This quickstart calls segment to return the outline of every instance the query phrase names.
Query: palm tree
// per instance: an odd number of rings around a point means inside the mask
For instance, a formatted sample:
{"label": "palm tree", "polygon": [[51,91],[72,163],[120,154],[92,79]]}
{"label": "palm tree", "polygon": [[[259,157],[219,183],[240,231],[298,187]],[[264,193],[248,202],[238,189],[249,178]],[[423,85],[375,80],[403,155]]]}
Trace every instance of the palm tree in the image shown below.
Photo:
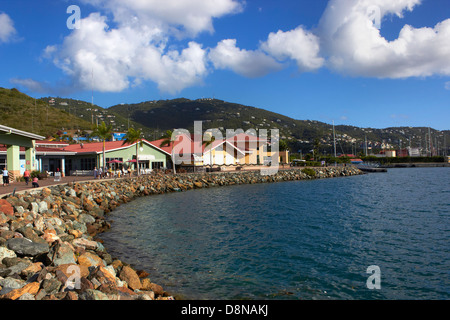
{"label": "palm tree", "polygon": [[165,134],[161,137],[163,140],[160,145],[160,147],[169,146],[171,146],[171,156],[173,167],[173,171],[175,175],[176,173],[175,163],[174,154],[174,143],[176,139],[172,137],[172,133],[174,133],[170,130],[167,130]]}
{"label": "palm tree", "polygon": [[113,131],[112,129],[112,125],[110,125],[106,126],[105,122],[103,120],[102,123],[99,125],[93,127],[93,132],[91,133],[91,137],[96,137],[100,139],[103,143],[103,164],[102,169],[103,167],[103,172],[105,172],[105,144],[106,140],[110,139],[112,135]]}
{"label": "palm tree", "polygon": [[211,145],[210,154],[210,172],[212,172],[213,163],[212,158],[212,144],[215,140],[215,136],[211,136],[209,140],[203,140],[202,143],[205,147],[205,151],[207,147]]}
{"label": "palm tree", "polygon": [[136,130],[133,128],[129,128],[128,131],[124,137],[124,139],[122,145],[129,144],[136,144],[136,162],[137,174],[139,177],[139,170],[138,149],[143,146],[142,137],[141,139],[142,133],[141,129]]}

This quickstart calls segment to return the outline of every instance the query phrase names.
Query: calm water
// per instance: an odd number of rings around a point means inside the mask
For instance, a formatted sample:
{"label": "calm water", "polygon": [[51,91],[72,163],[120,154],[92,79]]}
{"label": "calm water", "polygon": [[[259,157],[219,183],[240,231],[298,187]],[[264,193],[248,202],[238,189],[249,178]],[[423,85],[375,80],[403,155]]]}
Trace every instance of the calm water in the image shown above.
{"label": "calm water", "polygon": [[[151,273],[151,280],[163,286],[165,290],[188,299],[450,299],[450,168],[410,168],[406,169],[389,169],[389,173],[376,173],[355,177],[214,188],[140,198],[119,208],[110,215],[113,221],[111,231],[104,234],[105,246],[112,255]],[[381,289],[368,289],[366,283],[369,276],[366,269],[373,264],[380,268]]]}

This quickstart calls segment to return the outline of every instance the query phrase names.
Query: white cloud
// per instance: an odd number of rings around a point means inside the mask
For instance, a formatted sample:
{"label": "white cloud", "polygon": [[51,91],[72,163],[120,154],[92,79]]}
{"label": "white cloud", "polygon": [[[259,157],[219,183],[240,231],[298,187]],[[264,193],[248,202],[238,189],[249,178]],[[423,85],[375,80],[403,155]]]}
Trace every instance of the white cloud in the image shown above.
{"label": "white cloud", "polygon": [[16,34],[17,33],[15,27],[14,29],[14,24],[11,18],[5,13],[0,13],[0,43],[5,42],[5,43],[11,41],[12,39]]}
{"label": "white cloud", "polygon": [[186,87],[198,84],[207,73],[205,57],[205,52],[200,45],[194,42],[190,42],[187,47],[180,52],[173,50],[166,50],[165,39],[156,29],[152,29],[145,26],[124,26],[114,29],[110,29],[104,16],[94,13],[81,21],[81,28],[72,32],[64,41],[60,47],[50,46],[44,51],[44,56],[52,56],[55,64],[63,70],[77,83],[83,88],[88,89],[93,85],[94,90],[106,92],[119,92],[144,80],[150,80],[156,82],[160,90],[174,94]]}
{"label": "white cloud", "polygon": [[43,83],[29,78],[25,79],[14,78],[10,80],[11,83],[15,85],[22,86],[33,92],[44,93],[48,92],[49,86]]}
{"label": "white cloud", "polygon": [[50,59],[69,76],[77,86],[87,89],[93,86],[94,90],[106,92],[119,92],[131,86],[138,85],[144,81],[156,82],[160,90],[174,94],[187,87],[199,84],[208,73],[206,52],[199,43],[191,41],[185,47],[177,50],[166,47],[172,37],[183,38],[196,36],[202,32],[214,32],[212,19],[242,11],[242,4],[236,0],[110,0],[82,0],[87,4],[91,5],[112,16],[113,21],[108,21],[104,14],[94,13],[81,20],[81,27],[72,31],[64,40],[61,46],[50,45],[44,51],[42,56]]}
{"label": "white cloud", "polygon": [[324,63],[324,59],[319,56],[320,50],[319,38],[309,31],[305,31],[301,26],[295,29],[287,32],[279,31],[276,33],[270,33],[266,42],[262,43],[261,48],[279,60],[291,59],[295,60],[300,71],[311,71],[320,68]]}
{"label": "white cloud", "polygon": [[109,10],[113,15],[116,22],[121,26],[136,23],[152,28],[157,28],[170,33],[179,35],[185,33],[193,37],[202,31],[213,32],[213,27],[212,20],[230,14],[239,12],[243,9],[241,3],[236,0],[93,0],[83,0],[87,3]]}
{"label": "white cloud", "polygon": [[327,56],[329,67],[342,73],[351,75],[384,78],[424,77],[434,75],[450,75],[450,19],[438,23],[434,28],[425,27],[417,28],[407,25],[403,27],[397,39],[393,41],[386,40],[372,22],[371,18],[368,14],[368,8],[376,6],[379,10],[381,22],[383,18],[390,14],[394,14],[401,17],[404,11],[413,9],[420,4],[421,0],[377,0],[373,1],[365,0],[331,0],[328,5],[321,19],[318,30],[321,40],[323,52]]}
{"label": "white cloud", "polygon": [[230,69],[239,74],[249,78],[260,77],[276,70],[280,70],[282,66],[273,59],[273,58],[258,50],[252,51],[236,48],[236,39],[226,39],[219,42],[216,48],[211,49],[208,57],[213,63],[216,69]]}

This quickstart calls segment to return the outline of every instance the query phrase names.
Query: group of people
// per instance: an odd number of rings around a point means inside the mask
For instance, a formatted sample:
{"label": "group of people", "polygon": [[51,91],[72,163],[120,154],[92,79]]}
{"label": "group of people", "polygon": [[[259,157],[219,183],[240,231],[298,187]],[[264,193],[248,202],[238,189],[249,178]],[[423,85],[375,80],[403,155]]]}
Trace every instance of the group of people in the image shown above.
{"label": "group of people", "polygon": [[[25,181],[27,186],[30,180],[31,176],[31,174],[30,172],[27,168],[24,173],[24,175]],[[39,187],[38,180],[38,179],[36,176],[32,178],[32,186],[35,187]]]}
{"label": "group of people", "polygon": [[[3,186],[9,186],[9,173],[6,167],[5,166],[2,170],[3,184]],[[28,185],[31,178],[31,174],[29,170],[27,169],[26,169],[23,175],[26,183],[26,185]],[[35,187],[39,187],[38,180],[39,179],[35,176],[32,180],[32,186]]]}
{"label": "group of people", "polygon": [[126,174],[131,175],[131,169],[129,168],[127,169],[126,170],[124,166],[122,169],[112,170],[111,166],[106,172],[103,172],[102,168],[101,167],[97,169],[97,167],[95,167],[93,172],[94,174],[94,179],[99,179],[109,176],[107,177],[111,177],[116,176],[120,178],[123,174],[124,177]]}

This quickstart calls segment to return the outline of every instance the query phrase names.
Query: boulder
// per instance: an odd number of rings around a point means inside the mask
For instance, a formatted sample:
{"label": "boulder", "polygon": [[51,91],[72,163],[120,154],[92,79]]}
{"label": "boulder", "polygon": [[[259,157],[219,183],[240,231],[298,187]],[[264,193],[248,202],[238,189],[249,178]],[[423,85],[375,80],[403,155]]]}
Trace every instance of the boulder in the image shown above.
{"label": "boulder", "polygon": [[7,216],[13,216],[14,214],[14,209],[12,205],[6,200],[4,199],[0,199],[0,213],[4,213]]}
{"label": "boulder", "polygon": [[26,238],[12,238],[7,241],[7,248],[14,251],[16,254],[26,256],[37,256],[41,254],[49,252],[49,248],[48,244],[38,243],[32,241]]}
{"label": "boulder", "polygon": [[137,274],[132,268],[128,266],[124,266],[121,271],[119,277],[122,280],[127,282],[129,288],[133,290],[140,289],[141,289],[142,285],[138,275]]}

